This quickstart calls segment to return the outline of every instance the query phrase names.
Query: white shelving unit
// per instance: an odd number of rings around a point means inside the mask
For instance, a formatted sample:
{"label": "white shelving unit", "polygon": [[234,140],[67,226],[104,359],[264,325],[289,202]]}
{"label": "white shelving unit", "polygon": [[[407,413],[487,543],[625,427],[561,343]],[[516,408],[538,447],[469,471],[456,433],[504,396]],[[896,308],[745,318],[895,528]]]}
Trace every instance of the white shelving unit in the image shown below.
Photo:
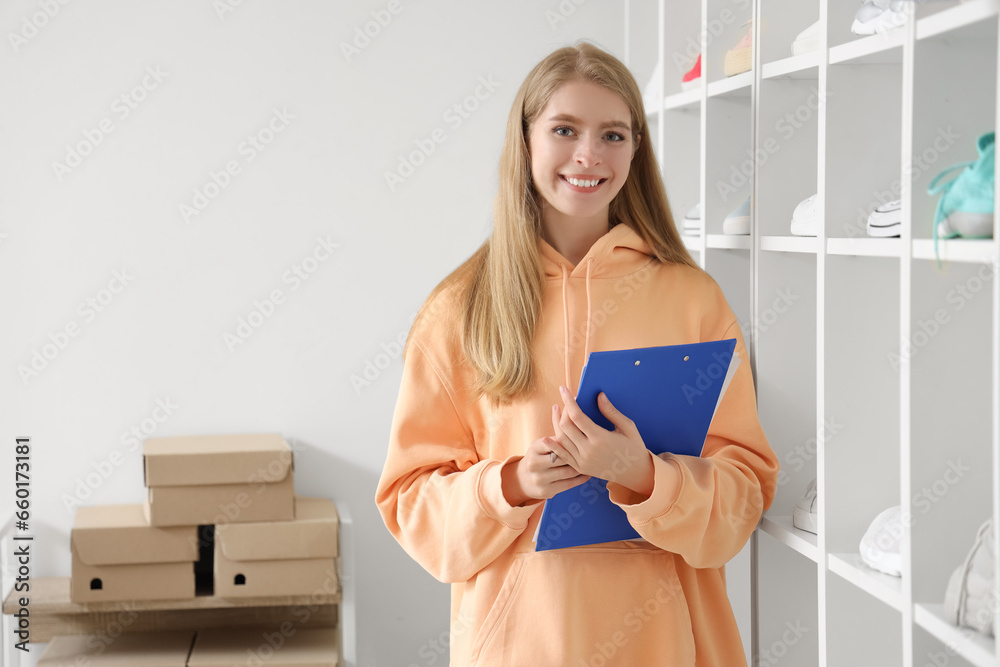
{"label": "white shelving unit", "polygon": [[[719,283],[742,324],[756,378],[760,419],[783,466],[773,503],[744,552],[729,565],[727,579],[751,664],[904,667],[1000,665],[1000,653],[993,638],[957,627],[945,618],[942,601],[950,573],[962,563],[983,520],[1000,517],[1000,273],[1000,248],[995,240],[931,240],[937,196],[925,194],[931,180],[948,166],[976,158],[976,139],[997,127],[1000,0],[939,1],[913,5],[905,25],[884,34],[858,38],[850,30],[858,0],[627,0],[626,5],[626,60],[642,85],[661,62],[658,95],[646,101],[652,136],[675,219],[702,202],[702,233],[684,237],[695,258]],[[867,567],[858,553],[860,539],[878,512],[900,504],[906,517],[901,537],[902,577],[892,577]],[[875,206],[901,198],[904,228],[899,238],[869,238],[864,223]],[[791,508],[814,476],[819,484],[819,534],[794,528]],[[752,19],[754,63],[752,70],[726,78],[722,61]],[[816,193],[822,217],[816,237],[791,236],[789,223],[796,204]],[[722,220],[752,194],[750,236],[723,235]],[[822,28],[820,49],[793,57],[790,46],[797,34],[818,20]],[[702,85],[682,92],[679,80],[702,53]]]}

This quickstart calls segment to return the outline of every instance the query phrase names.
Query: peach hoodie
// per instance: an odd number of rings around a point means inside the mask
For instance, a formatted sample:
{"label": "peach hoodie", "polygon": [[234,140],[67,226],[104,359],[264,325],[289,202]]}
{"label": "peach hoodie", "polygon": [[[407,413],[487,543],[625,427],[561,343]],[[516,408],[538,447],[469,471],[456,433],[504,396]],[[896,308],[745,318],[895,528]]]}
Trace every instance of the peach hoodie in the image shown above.
{"label": "peach hoodie", "polygon": [[[538,372],[532,396],[492,411],[486,398],[472,399],[473,373],[461,350],[461,309],[452,286],[440,292],[411,330],[387,458],[375,498],[387,527],[408,554],[436,578],[452,584],[451,665],[535,667],[669,666],[732,667],[745,664],[742,644],[726,592],[723,565],[741,550],[773,496],[779,464],[758,422],[750,365],[737,321],[715,282],[703,271],[655,261],[647,244],[628,226],[619,224],[598,240],[576,268],[545,241],[539,241],[545,277],[541,316],[533,345]],[[588,352],[707,341],[735,337],[742,362],[717,411],[700,458],[667,454],[654,458],[654,492],[641,503],[624,487],[609,483],[610,495],[645,541],[618,542],[535,553],[532,539],[544,503],[512,508],[501,491],[501,466],[520,457],[530,441],[552,433],[551,405],[562,404],[557,387],[564,383],[574,392]]]}

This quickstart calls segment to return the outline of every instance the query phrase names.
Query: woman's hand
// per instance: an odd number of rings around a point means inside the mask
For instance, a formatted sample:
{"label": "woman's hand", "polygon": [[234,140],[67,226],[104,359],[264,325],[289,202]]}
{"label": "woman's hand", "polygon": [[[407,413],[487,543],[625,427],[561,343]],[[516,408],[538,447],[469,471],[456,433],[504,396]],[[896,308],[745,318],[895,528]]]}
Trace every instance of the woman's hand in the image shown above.
{"label": "woman's hand", "polygon": [[556,433],[555,442],[548,445],[556,454],[558,459],[583,474],[596,477],[620,484],[645,498],[649,497],[653,491],[654,471],[652,459],[633,421],[617,410],[603,392],[598,396],[598,406],[602,413],[615,427],[615,431],[610,431],[596,424],[585,414],[565,387],[559,387],[564,404],[563,409],[553,405],[553,425]]}
{"label": "woman's hand", "polygon": [[501,472],[503,494],[511,506],[518,506],[530,501],[548,499],[560,492],[584,483],[589,480],[589,476],[580,474],[563,460],[554,459],[552,455],[554,441],[550,437],[538,439],[530,443],[524,456],[516,462],[505,466]]}

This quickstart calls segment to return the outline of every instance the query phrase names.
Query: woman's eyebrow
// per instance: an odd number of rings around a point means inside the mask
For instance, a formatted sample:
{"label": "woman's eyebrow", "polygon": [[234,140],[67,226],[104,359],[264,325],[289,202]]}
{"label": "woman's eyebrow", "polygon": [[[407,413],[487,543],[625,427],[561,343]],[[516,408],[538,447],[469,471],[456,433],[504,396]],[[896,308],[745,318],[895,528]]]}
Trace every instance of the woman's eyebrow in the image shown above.
{"label": "woman's eyebrow", "polygon": [[[616,120],[601,122],[600,129],[617,128],[627,131],[631,131],[631,128],[629,124],[623,121]],[[549,121],[570,122],[581,124],[584,122],[579,118],[569,114],[559,114],[549,118]]]}

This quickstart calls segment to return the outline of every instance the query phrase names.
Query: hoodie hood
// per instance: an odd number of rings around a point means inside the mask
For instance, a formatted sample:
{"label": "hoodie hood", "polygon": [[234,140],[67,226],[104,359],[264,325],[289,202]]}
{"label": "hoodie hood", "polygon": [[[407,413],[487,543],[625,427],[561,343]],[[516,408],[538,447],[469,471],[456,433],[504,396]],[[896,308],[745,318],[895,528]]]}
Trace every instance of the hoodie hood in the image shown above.
{"label": "hoodie hood", "polygon": [[596,241],[576,267],[544,239],[539,239],[540,254],[545,281],[561,280],[563,325],[564,377],[565,386],[573,393],[574,387],[572,380],[573,357],[572,342],[570,332],[571,284],[574,280],[583,278],[586,297],[585,337],[582,358],[585,362],[590,352],[593,320],[592,313],[593,301],[591,291],[592,280],[619,278],[635,272],[656,261],[648,244],[632,229],[624,224],[618,224]]}
{"label": "hoodie hood", "polygon": [[572,277],[585,277],[589,269],[591,278],[616,278],[632,273],[654,260],[651,248],[631,227],[620,223],[613,227],[604,235],[597,240],[579,264],[575,266],[544,239],[539,238],[539,249],[543,272],[546,279],[561,278],[565,273]]}

